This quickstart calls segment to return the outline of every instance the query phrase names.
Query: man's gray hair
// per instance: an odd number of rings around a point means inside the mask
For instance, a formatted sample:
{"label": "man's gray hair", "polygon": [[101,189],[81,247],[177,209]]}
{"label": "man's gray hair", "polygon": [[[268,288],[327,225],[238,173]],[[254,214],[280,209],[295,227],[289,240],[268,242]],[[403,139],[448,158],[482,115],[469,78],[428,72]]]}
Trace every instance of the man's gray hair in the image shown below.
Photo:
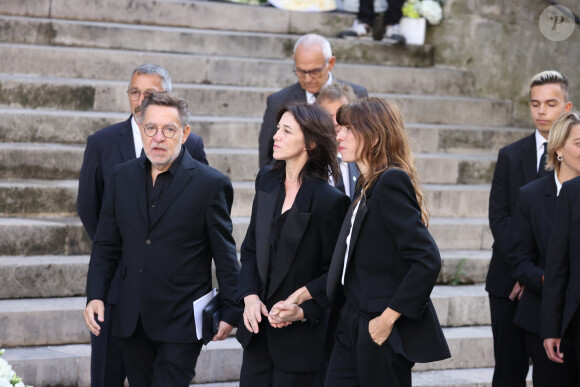
{"label": "man's gray hair", "polygon": [[539,73],[532,77],[530,81],[530,88],[547,84],[560,84],[561,87],[564,93],[565,100],[568,101],[569,97],[568,87],[569,83],[567,77],[557,71],[553,70],[548,70]]}
{"label": "man's gray hair", "polygon": [[141,110],[140,123],[142,123],[149,105],[176,108],[178,112],[180,124],[185,128],[189,122],[189,114],[187,102],[182,98],[162,90],[161,92],[153,92],[142,101],[140,108]]}
{"label": "man's gray hair", "polygon": [[293,54],[295,54],[298,47],[301,46],[308,48],[313,46],[317,46],[322,49],[323,57],[327,62],[332,56],[332,51],[331,46],[328,40],[321,35],[313,34],[307,34],[299,38],[295,44]]}
{"label": "man's gray hair", "polygon": [[169,74],[167,70],[163,67],[159,65],[153,64],[142,64],[134,69],[132,73],[131,78],[136,74],[141,75],[156,75],[160,77],[163,91],[172,92],[172,82]]}

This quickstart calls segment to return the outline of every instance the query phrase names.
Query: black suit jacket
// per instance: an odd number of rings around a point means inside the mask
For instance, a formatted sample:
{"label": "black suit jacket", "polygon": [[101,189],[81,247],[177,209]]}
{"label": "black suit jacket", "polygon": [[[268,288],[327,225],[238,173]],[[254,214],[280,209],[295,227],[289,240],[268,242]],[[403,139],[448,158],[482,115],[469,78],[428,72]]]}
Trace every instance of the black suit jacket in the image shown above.
{"label": "black suit jacket", "polygon": [[[327,183],[317,178],[305,178],[289,211],[278,245],[276,261],[272,262],[270,254],[270,232],[278,195],[282,184],[277,174],[268,166],[260,171],[256,180],[256,192],[252,209],[251,221],[241,249],[241,269],[238,294],[240,298],[250,294],[257,294],[269,309],[277,302],[285,299],[297,289],[306,285],[313,299],[300,304],[308,320],[306,323],[296,322],[282,329],[275,329],[268,325],[267,332],[270,351],[276,367],[289,372],[313,372],[319,370],[322,365],[328,315],[328,304],[326,296],[326,278],[337,236],[350,202],[349,198]],[[248,332],[242,321],[238,327],[238,338],[244,347],[248,345],[253,334]]]}
{"label": "black suit jacket", "polygon": [[[116,165],[136,158],[131,122],[132,116],[127,120],[110,126],[96,132],[88,137],[79,179],[79,187],[77,199],[77,210],[80,218],[90,238],[94,240],[105,188]],[[193,158],[207,165],[202,138],[191,132],[185,144]]]}
{"label": "black suit jacket", "polygon": [[566,330],[576,311],[580,302],[580,180],[580,176],[563,184],[558,198],[554,215],[554,221],[548,247],[548,252],[546,261],[545,276],[542,298],[542,325],[541,330],[543,338],[561,338],[566,334]]}
{"label": "black suit jacket", "polygon": [[514,319],[515,324],[539,336],[541,332],[540,326],[541,306],[542,279],[546,262],[546,258],[556,202],[557,194],[554,171],[543,177],[523,186],[520,190],[517,202],[517,207],[513,217],[513,242],[509,258],[513,267],[512,276],[526,287],[521,299],[518,303]]}
{"label": "black suit jacket", "polygon": [[[388,307],[402,314],[395,324],[388,341],[394,352],[413,362],[430,362],[450,357],[450,353],[430,297],[441,267],[441,258],[435,242],[420,218],[420,210],[410,178],[404,171],[391,169],[382,174],[378,180],[366,193],[366,201],[362,198],[352,229],[345,280],[344,291],[347,301],[370,318],[378,316]],[[337,242],[328,276],[327,290],[330,302],[334,305],[334,300],[340,298],[342,274],[346,249],[346,239],[350,231],[351,219],[356,202],[353,203],[346,216]]]}
{"label": "black suit jacket", "polygon": [[160,216],[148,223],[145,155],[116,167],[107,187],[91,255],[86,290],[88,301],[95,299],[105,300],[114,273],[119,268],[121,278],[118,302],[113,315],[113,336],[128,337],[133,333],[140,316],[145,331],[152,340],[165,342],[184,343],[197,341],[192,302],[212,289],[211,261],[213,256],[223,305],[222,320],[237,326],[240,310],[235,301],[235,295],[239,270],[230,214],[233,197],[233,189],[227,177],[216,170],[197,161],[182,147],[185,154],[164,194]]}
{"label": "black suit jacket", "polygon": [[489,294],[499,297],[508,298],[516,281],[511,274],[512,269],[507,258],[511,249],[513,228],[512,217],[516,208],[516,204],[519,188],[537,178],[537,158],[535,134],[533,134],[500,149],[492,182],[489,201],[489,223],[494,240],[492,256],[489,267],[486,280],[486,289]]}
{"label": "black suit jacket", "polygon": [[[306,102],[306,93],[298,82],[271,95],[267,99],[267,106],[264,115],[259,136],[259,167],[262,168],[270,164],[273,158],[273,137],[277,129],[276,117],[280,109],[286,104],[294,102]],[[369,95],[366,88],[350,83],[339,80],[337,82],[350,85],[353,89],[356,95],[361,98]]]}

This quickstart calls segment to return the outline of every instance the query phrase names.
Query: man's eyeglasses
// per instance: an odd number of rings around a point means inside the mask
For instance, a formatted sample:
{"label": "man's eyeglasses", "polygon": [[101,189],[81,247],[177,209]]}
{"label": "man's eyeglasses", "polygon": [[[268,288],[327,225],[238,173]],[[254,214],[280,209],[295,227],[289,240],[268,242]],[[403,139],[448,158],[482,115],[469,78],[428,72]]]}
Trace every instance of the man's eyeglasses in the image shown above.
{"label": "man's eyeglasses", "polygon": [[[167,125],[162,128],[161,129],[163,135],[167,138],[173,138],[178,130],[179,130],[179,128],[173,125]],[[148,137],[154,137],[157,133],[159,129],[157,125],[153,124],[146,124],[143,126],[144,132]]]}
{"label": "man's eyeglasses", "polygon": [[309,75],[314,78],[319,77],[322,73],[322,72],[326,67],[328,63],[328,59],[323,66],[319,68],[313,69],[308,71],[302,70],[297,68],[295,64],[293,66],[293,71],[298,78],[303,78]]}
{"label": "man's eyeglasses", "polygon": [[142,92],[138,90],[128,90],[127,92],[131,100],[135,101],[139,100],[140,96],[143,95],[145,99],[146,98],[154,91],[146,91]]}

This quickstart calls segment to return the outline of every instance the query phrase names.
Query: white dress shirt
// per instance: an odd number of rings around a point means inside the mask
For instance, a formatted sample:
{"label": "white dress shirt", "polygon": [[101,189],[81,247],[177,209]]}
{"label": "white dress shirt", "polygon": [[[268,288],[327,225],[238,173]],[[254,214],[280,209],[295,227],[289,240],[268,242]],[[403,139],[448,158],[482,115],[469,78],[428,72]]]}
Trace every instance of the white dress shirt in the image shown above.
{"label": "white dress shirt", "polygon": [[142,142],[140,129],[134,117],[134,115],[131,120],[132,131],[134,143],[136,158],[140,158],[143,147],[143,143]]}
{"label": "white dress shirt", "polygon": [[536,144],[537,156],[537,166],[536,170],[539,172],[540,163],[544,150],[543,144],[548,142],[547,141],[542,135],[541,135],[537,129],[536,128],[535,135]]}

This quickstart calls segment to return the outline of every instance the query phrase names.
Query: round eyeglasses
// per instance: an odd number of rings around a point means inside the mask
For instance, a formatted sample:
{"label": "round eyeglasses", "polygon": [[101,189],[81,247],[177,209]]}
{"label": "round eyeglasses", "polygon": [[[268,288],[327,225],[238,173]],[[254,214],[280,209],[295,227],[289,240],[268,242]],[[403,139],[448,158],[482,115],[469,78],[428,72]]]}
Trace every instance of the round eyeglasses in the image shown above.
{"label": "round eyeglasses", "polygon": [[[164,137],[169,138],[173,138],[179,129],[177,126],[171,125],[167,125],[163,127],[162,126],[161,131]],[[157,133],[159,129],[158,125],[152,124],[146,124],[143,126],[144,132],[148,137],[154,137]]]}

